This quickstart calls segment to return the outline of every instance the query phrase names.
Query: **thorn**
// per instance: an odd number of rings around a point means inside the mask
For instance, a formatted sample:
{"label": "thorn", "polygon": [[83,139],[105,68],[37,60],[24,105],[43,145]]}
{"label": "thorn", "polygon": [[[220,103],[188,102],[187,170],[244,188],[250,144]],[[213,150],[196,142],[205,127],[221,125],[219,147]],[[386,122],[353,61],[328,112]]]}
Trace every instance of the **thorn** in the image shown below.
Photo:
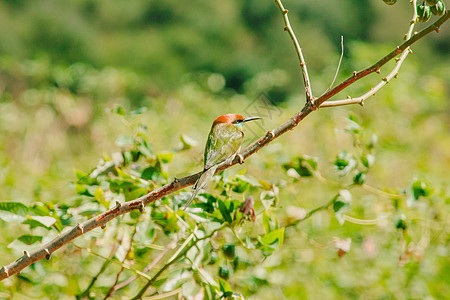
{"label": "thorn", "polygon": [[288,27],[286,25],[284,28],[284,31],[288,31]]}
{"label": "thorn", "polygon": [[377,74],[380,74],[381,72],[380,68],[379,67],[376,71]]}
{"label": "thorn", "polygon": [[118,201],[116,201],[116,207],[114,208],[120,208],[122,204]]}
{"label": "thorn", "polygon": [[397,62],[401,60],[401,58],[395,58],[396,63]]}
{"label": "thorn", "polygon": [[402,51],[398,45],[396,48],[396,52],[399,53],[403,52]]}
{"label": "thorn", "polygon": [[396,73],[394,76],[395,80],[396,78],[397,80],[399,73]]}
{"label": "thorn", "polygon": [[104,229],[106,228],[106,224],[102,223],[101,225],[100,223],[100,227],[103,229]]}
{"label": "thorn", "polygon": [[10,276],[9,271],[6,266],[3,266],[0,270],[3,270],[6,274],[8,278]]}
{"label": "thorn", "polygon": [[348,94],[347,99],[351,100],[352,99],[351,96],[350,97]]}
{"label": "thorn", "polygon": [[301,62],[299,65],[302,67],[306,65],[306,62]]}
{"label": "thorn", "polygon": [[360,103],[359,103],[363,108],[364,104],[364,99],[361,99]]}
{"label": "thorn", "polygon": [[46,254],[46,256],[45,256],[47,260],[49,260],[51,255],[51,254],[47,248],[45,249],[44,250]]}
{"label": "thorn", "polygon": [[78,223],[77,225],[78,229],[78,231],[79,229],[82,235],[84,232],[84,226]]}
{"label": "thorn", "polygon": [[417,35],[418,33],[416,30],[413,34],[413,35]]}
{"label": "thorn", "polygon": [[238,160],[239,164],[243,164],[244,162],[244,156],[243,158],[242,154],[238,153],[240,154],[236,154],[236,155],[238,158]]}
{"label": "thorn", "polygon": [[353,76],[356,77],[357,75],[357,71],[353,71]]}
{"label": "thorn", "polygon": [[413,51],[409,48],[408,50],[410,54],[413,54]]}
{"label": "thorn", "polygon": [[179,179],[175,177],[173,181],[174,184],[178,183],[180,180]]}
{"label": "thorn", "polygon": [[23,252],[26,257],[29,258],[30,258],[30,255],[28,251],[24,250]]}
{"label": "thorn", "polygon": [[283,14],[288,14],[288,10],[286,8],[283,12]]}
{"label": "thorn", "polygon": [[317,105],[316,99],[313,99],[311,102],[314,112],[315,110],[319,110],[320,106],[321,105]]}
{"label": "thorn", "polygon": [[275,137],[275,134],[273,130],[271,130],[267,132],[266,137],[269,139],[271,139]]}
{"label": "thorn", "polygon": [[143,213],[141,214],[145,213],[145,207],[143,202],[142,200],[140,205],[139,208],[140,213]]}
{"label": "thorn", "polygon": [[441,32],[440,31],[438,26],[434,25],[433,27],[436,32],[437,33]]}
{"label": "thorn", "polygon": [[404,34],[403,40],[406,40],[407,38],[407,34]]}
{"label": "thorn", "polygon": [[386,84],[390,82],[389,81],[387,77],[386,77],[382,79],[385,83],[386,81]]}

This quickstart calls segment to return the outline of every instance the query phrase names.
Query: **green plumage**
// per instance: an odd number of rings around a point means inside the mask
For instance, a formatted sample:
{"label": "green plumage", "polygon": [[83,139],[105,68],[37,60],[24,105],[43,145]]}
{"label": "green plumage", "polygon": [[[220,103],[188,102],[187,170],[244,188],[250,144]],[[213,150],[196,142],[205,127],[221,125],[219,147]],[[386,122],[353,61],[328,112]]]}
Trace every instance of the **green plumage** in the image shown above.
{"label": "green plumage", "polygon": [[230,160],[234,159],[235,154],[238,152],[242,143],[244,135],[242,128],[242,123],[236,125],[232,124],[224,123],[218,123],[213,125],[209,134],[204,154],[204,169],[206,170],[213,166],[218,164],[228,159]]}
{"label": "green plumage", "polygon": [[237,152],[238,152],[243,141],[244,133],[242,129],[242,123],[238,124],[222,123],[214,123],[209,134],[204,153],[204,170],[202,174],[195,184],[193,194],[183,208],[187,208],[200,191],[205,188],[215,173],[218,165],[225,161],[231,162],[234,158]]}

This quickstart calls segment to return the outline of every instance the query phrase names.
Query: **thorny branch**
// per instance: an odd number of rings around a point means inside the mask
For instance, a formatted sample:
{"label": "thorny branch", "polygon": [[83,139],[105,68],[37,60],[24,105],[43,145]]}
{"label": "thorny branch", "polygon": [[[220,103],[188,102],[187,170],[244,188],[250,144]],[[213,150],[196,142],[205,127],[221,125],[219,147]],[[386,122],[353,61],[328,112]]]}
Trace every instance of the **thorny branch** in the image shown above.
{"label": "thorny branch", "polygon": [[[179,190],[194,184],[201,174],[201,171],[199,173],[175,180],[137,199],[122,203],[117,202],[115,207],[72,228],[68,228],[52,240],[40,248],[32,252],[24,251],[24,255],[19,258],[15,261],[5,266],[0,269],[0,281],[20,272],[21,270],[35,262],[45,258],[50,259],[51,254],[66,244],[78,237],[98,227],[105,227],[106,223],[119,216],[130,212],[136,210],[144,211],[145,206]],[[307,102],[301,111],[298,112],[285,122],[267,133],[256,141],[240,152],[241,157],[246,158],[254,154],[259,150],[281,135],[295,128],[298,124],[302,120],[323,103],[344,89],[358,80],[378,70],[385,64],[393,59],[413,44],[428,34],[434,31],[438,32],[440,26],[448,20],[450,16],[450,12],[448,9],[443,16],[434,23],[430,25],[420,32],[414,35],[402,44],[398,46],[391,52],[373,65],[359,72],[356,72],[351,76],[323,95],[311,102]],[[217,169],[217,173],[232,166],[240,162],[237,156],[231,163],[222,163]],[[287,16],[287,12],[281,4],[280,0],[275,1],[283,13],[284,19],[288,21]],[[307,74],[305,65],[302,66],[304,75]],[[301,52],[297,52],[301,60],[303,60]],[[312,93],[308,96],[308,99],[313,99]],[[309,80],[306,76],[305,79],[309,86]]]}

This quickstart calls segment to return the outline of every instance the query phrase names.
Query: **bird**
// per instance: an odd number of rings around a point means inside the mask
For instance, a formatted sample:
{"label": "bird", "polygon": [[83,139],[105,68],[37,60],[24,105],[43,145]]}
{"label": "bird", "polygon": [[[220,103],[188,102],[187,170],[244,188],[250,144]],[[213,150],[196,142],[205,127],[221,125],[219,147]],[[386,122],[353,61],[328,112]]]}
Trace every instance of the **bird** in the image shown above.
{"label": "bird", "polygon": [[237,114],[226,114],[216,118],[213,123],[206,144],[204,154],[204,168],[201,175],[194,185],[193,192],[190,198],[185,204],[184,209],[188,207],[201,190],[205,188],[215,173],[219,164],[223,162],[231,163],[239,151],[243,141],[244,136],[243,125],[246,122],[254,120],[263,119],[260,117],[249,117],[245,118],[241,115]]}

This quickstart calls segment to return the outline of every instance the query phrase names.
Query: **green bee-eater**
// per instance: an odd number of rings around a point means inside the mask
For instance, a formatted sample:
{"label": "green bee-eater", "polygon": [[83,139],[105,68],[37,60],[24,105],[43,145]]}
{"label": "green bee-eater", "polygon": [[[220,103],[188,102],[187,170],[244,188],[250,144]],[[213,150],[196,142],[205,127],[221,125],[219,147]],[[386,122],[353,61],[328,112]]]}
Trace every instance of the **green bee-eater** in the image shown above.
{"label": "green bee-eater", "polygon": [[205,188],[216,171],[218,165],[225,161],[228,163],[232,162],[236,155],[239,151],[244,138],[243,124],[248,121],[262,119],[259,117],[254,117],[244,118],[243,116],[236,114],[225,114],[215,119],[212,125],[205,148],[204,157],[204,169],[202,174],[194,185],[194,190],[192,195],[183,208],[187,208],[193,200],[203,188]]}

